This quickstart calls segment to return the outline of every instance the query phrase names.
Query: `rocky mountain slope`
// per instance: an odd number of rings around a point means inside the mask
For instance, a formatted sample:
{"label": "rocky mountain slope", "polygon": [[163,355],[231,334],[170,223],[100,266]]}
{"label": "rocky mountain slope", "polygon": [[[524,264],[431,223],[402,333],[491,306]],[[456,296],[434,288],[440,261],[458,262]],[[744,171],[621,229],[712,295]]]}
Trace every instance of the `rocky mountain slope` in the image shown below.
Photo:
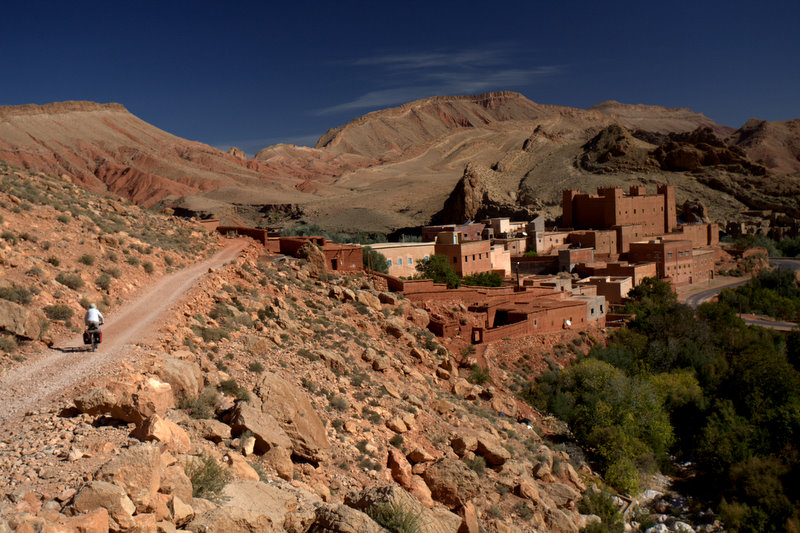
{"label": "rocky mountain slope", "polygon": [[[567,361],[596,342],[574,332],[533,339],[523,346],[508,342],[474,354],[462,338],[443,346],[425,329],[431,313],[446,313],[460,320],[473,320],[469,312],[447,303],[425,310],[384,289],[380,279],[327,274],[320,256],[299,260],[267,255],[255,243],[239,258],[207,274],[151,336],[130,347],[124,361],[55,399],[0,425],[0,470],[10,473],[0,481],[0,529],[112,531],[383,531],[379,525],[406,517],[422,531],[575,531],[596,517],[581,516],[576,505],[589,485],[602,485],[578,453],[571,455],[551,440],[552,424],[514,397],[514,391],[529,374]],[[89,193],[66,180],[5,167],[0,185],[4,288],[0,304],[17,306],[33,314],[56,305],[70,310],[48,319],[51,342],[74,333],[82,297],[120,308],[136,288],[216,247],[214,239],[192,231],[192,224]],[[14,323],[2,323],[3,338],[16,340],[0,344],[3,374],[41,356],[41,332],[16,331]],[[42,259],[41,250],[59,260]],[[555,351],[549,364],[542,354]]]}
{"label": "rocky mountain slope", "polygon": [[[325,133],[314,148],[279,145],[263,149],[251,160],[235,149],[227,154],[206,145],[174,137],[136,118],[119,105],[78,102],[0,108],[0,158],[12,164],[56,174],[67,174],[91,189],[111,191],[142,205],[177,208],[181,214],[217,215],[230,222],[279,223],[298,218],[336,230],[388,231],[427,224],[431,219],[453,221],[481,212],[491,213],[539,211],[550,217],[557,217],[561,188],[575,188],[593,191],[598,185],[674,183],[679,200],[702,199],[712,220],[723,221],[748,208],[771,209],[797,216],[792,197],[800,177],[798,120],[772,123],[752,120],[738,130],[713,123],[707,116],[686,109],[604,102],[586,110],[534,103],[520,94],[506,91],[470,96],[441,96],[367,114]],[[492,189],[492,194],[471,193],[469,184],[458,184],[462,176],[474,181],[478,173],[488,181],[477,189]],[[471,204],[486,195],[486,207],[466,210],[450,204]],[[704,139],[674,137],[695,131],[706,132]],[[706,145],[722,149],[712,158]],[[666,142],[685,144],[661,149]],[[686,166],[686,158],[694,158],[695,164]],[[455,198],[472,194],[472,200]]]}

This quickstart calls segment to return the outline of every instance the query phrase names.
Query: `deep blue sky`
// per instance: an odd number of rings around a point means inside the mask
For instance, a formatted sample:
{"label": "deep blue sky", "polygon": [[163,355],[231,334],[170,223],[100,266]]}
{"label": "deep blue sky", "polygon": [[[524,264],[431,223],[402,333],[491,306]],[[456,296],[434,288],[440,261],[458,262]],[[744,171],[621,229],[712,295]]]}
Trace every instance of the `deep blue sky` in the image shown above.
{"label": "deep blue sky", "polygon": [[502,89],[517,90],[538,103],[587,107],[605,100],[691,108],[723,124],[738,127],[751,116],[774,121],[800,117],[800,1],[569,2],[360,2],[159,2],[12,2],[3,4],[0,43],[0,106],[76,99],[121,103],[137,116],[174,134],[223,148],[236,144],[250,153],[277,141],[311,145],[328,129],[373,110],[439,94],[468,94]]}

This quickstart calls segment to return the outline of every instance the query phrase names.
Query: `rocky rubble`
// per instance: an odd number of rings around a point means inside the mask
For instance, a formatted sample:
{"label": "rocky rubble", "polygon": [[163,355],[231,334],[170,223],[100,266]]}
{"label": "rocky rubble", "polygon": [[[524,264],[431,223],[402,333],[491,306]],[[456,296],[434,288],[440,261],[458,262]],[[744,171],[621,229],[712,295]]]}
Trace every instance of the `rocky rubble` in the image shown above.
{"label": "rocky rubble", "polygon": [[[398,295],[385,294],[364,276],[335,277],[306,261],[276,262],[253,247],[238,260],[208,275],[132,364],[72,396],[72,408],[34,415],[53,426],[37,436],[63,435],[65,441],[51,454],[21,454],[17,468],[30,468],[31,474],[10,480],[0,515],[13,528],[52,526],[82,520],[91,531],[375,531],[401,515],[416,521],[420,531],[577,531],[586,523],[575,507],[587,485],[596,481],[588,467],[572,467],[572,458],[541,437],[536,414],[515,399],[502,382],[503,371],[494,369],[492,381],[481,385],[469,381],[472,363],[490,364],[488,351],[461,357],[458,343],[447,348],[425,330],[429,315]],[[202,465],[216,465],[209,477],[221,482],[215,490],[196,472]],[[67,475],[71,456],[90,454],[72,463],[83,465],[78,476]],[[53,477],[42,476],[48,456],[55,459]],[[94,448],[82,448],[73,435],[84,433]]]}

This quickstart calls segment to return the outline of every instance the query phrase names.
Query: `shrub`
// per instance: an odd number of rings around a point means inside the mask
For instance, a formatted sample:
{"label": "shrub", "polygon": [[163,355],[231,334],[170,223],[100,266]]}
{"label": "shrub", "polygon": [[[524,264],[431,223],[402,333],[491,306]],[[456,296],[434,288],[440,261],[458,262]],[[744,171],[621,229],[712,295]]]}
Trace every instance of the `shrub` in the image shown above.
{"label": "shrub", "polygon": [[53,266],[57,267],[60,265],[60,261],[58,257],[54,256],[49,256],[46,261]]}
{"label": "shrub", "polygon": [[195,419],[208,419],[213,417],[215,409],[219,403],[219,396],[216,390],[210,387],[203,390],[199,397],[183,397],[178,400],[177,404],[178,408],[186,410],[191,417]]}
{"label": "shrub", "polygon": [[142,264],[142,267],[147,274],[152,274],[154,271],[154,267],[152,262],[148,261],[144,261]]}
{"label": "shrub", "polygon": [[56,217],[56,220],[63,224],[67,224],[69,222],[70,218],[70,217],[64,214],[61,214]]}
{"label": "shrub", "polygon": [[612,494],[607,491],[595,492],[588,490],[578,504],[578,509],[581,514],[599,516],[602,521],[598,524],[591,524],[584,530],[588,533],[622,533],[624,530],[624,524],[618,509],[614,504]]}
{"label": "shrub", "polygon": [[7,241],[13,245],[17,245],[17,239],[16,235],[12,232],[8,230],[3,230],[5,231],[0,232],[0,238]]}
{"label": "shrub", "polygon": [[90,254],[82,254],[78,260],[81,263],[85,265],[90,266],[94,264],[95,260],[94,256]]}
{"label": "shrub", "polygon": [[97,287],[103,290],[109,290],[111,283],[111,277],[108,273],[103,273],[94,281]]}
{"label": "shrub", "polygon": [[213,457],[204,454],[199,458],[188,461],[184,464],[184,469],[192,484],[193,497],[203,498],[220,504],[223,500],[222,492],[229,478],[229,474],[227,470],[220,466]]}
{"label": "shrub", "polygon": [[40,246],[41,246],[42,250],[46,251],[49,250],[52,245],[53,244],[49,241],[46,241],[42,242]]}
{"label": "shrub", "polygon": [[117,279],[121,276],[121,272],[119,268],[115,267],[108,267],[103,269],[103,272],[116,279]]}
{"label": "shrub", "polygon": [[32,300],[33,293],[29,288],[13,285],[10,287],[0,287],[0,298],[21,304],[29,304]]}
{"label": "shrub", "polygon": [[399,434],[395,434],[389,441],[389,443],[393,446],[397,448],[400,448],[404,442],[404,438]]}
{"label": "shrub", "polygon": [[219,383],[219,389],[223,392],[239,400],[246,401],[250,399],[250,394],[248,390],[240,386],[234,379],[228,379],[230,380],[225,380]]}
{"label": "shrub", "polygon": [[329,399],[330,406],[337,410],[343,411],[349,408],[349,403],[346,398],[336,395]]}
{"label": "shrub", "polygon": [[259,362],[251,362],[248,368],[251,372],[253,372],[258,374],[263,373],[264,369],[265,370],[263,365]]}
{"label": "shrub", "polygon": [[73,315],[73,310],[69,306],[61,304],[55,304],[53,305],[49,305],[44,307],[44,312],[47,317],[52,320],[58,320],[65,321],[71,319]]}
{"label": "shrub", "polygon": [[365,269],[371,270],[382,273],[388,274],[388,264],[385,256],[368,246],[362,247],[362,262]]}
{"label": "shrub", "polygon": [[26,275],[38,277],[44,274],[43,270],[39,266],[34,266],[29,269],[26,273]]}
{"label": "shrub", "polygon": [[84,286],[84,283],[82,279],[79,275],[75,274],[63,273],[64,272],[57,274],[56,281],[65,286],[74,290],[78,290]]}
{"label": "shrub", "polygon": [[480,476],[484,474],[487,465],[485,459],[481,456],[477,455],[473,458],[465,457],[463,460],[466,465]]}
{"label": "shrub", "polygon": [[417,513],[401,504],[395,503],[375,503],[368,508],[366,514],[379,524],[392,533],[417,533],[420,529],[422,525],[421,518],[421,514]]}
{"label": "shrub", "polygon": [[483,385],[488,382],[491,376],[487,370],[477,364],[473,364],[471,368],[469,379],[470,382],[477,385]]}
{"label": "shrub", "polygon": [[134,256],[129,256],[126,260],[127,263],[133,266],[139,266],[139,262],[140,263],[138,258]]}
{"label": "shrub", "polygon": [[437,283],[446,283],[449,288],[458,288],[462,282],[449,262],[447,257],[442,255],[433,255],[428,259],[418,260],[416,268],[421,278],[433,279]]}
{"label": "shrub", "polygon": [[6,335],[0,335],[0,351],[7,353],[13,353],[17,348],[17,342],[14,336]]}
{"label": "shrub", "polygon": [[195,327],[195,332],[206,342],[217,342],[223,339],[229,339],[229,333],[227,329],[216,327]]}

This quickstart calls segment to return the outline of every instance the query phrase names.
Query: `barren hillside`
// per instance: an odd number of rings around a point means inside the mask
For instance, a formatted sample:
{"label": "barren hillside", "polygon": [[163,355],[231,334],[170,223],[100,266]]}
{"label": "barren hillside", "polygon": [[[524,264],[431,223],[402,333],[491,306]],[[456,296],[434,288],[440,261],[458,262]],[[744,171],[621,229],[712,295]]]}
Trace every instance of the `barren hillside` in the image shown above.
{"label": "barren hillside", "polygon": [[[78,102],[0,108],[0,159],[28,168],[71,176],[89,188],[111,191],[142,205],[175,208],[182,214],[214,215],[230,222],[284,224],[294,219],[314,222],[334,230],[388,231],[427,224],[431,218],[464,216],[443,206],[469,167],[491,180],[495,198],[488,198],[484,212],[542,212],[551,218],[557,216],[561,188],[593,190],[599,185],[674,183],[679,200],[701,199],[714,220],[725,221],[745,209],[770,209],[796,216],[795,193],[800,175],[797,121],[769,123],[752,120],[736,131],[688,109],[603,102],[587,110],[534,103],[516,92],[498,92],[472,96],[445,96],[430,98],[364,115],[326,133],[313,148],[280,145],[264,148],[251,160],[235,149],[228,154],[199,143],[180,139],[139,120],[119,105]],[[603,145],[586,145],[611,126],[622,128],[630,140],[613,162],[596,159],[619,149],[609,137]],[[707,131],[724,145],[722,164],[715,163],[703,140],[673,137],[695,131]],[[666,143],[672,143],[670,155],[655,153]],[[702,165],[688,166],[680,159],[687,155]],[[639,154],[634,157],[626,148],[636,145]],[[752,172],[757,166],[766,170],[759,175]]]}

